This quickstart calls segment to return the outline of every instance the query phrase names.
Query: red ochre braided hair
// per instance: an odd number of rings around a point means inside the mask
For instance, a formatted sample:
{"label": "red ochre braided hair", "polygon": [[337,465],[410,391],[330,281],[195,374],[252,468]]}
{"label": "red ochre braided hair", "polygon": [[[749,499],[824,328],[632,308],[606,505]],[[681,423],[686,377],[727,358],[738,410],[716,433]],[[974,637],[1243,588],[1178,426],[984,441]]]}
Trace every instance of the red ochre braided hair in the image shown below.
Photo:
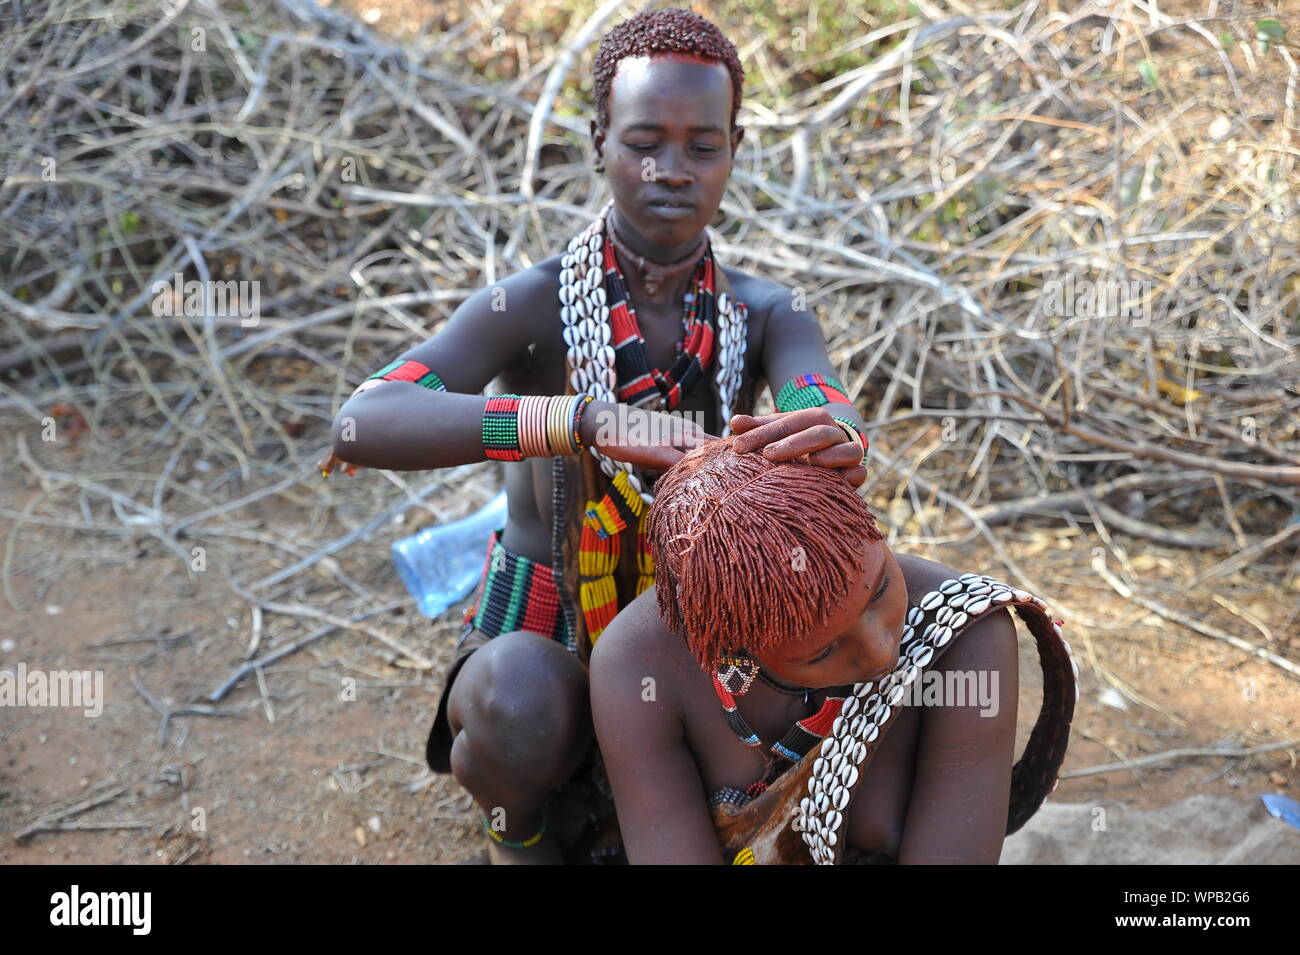
{"label": "red ochre braided hair", "polygon": [[602,38],[593,67],[597,125],[605,131],[609,126],[608,102],[618,63],[626,57],[653,56],[657,54],[683,54],[717,62],[725,66],[730,74],[732,86],[731,127],[735,128],[742,95],[744,73],[735,47],[712,22],[690,11],[678,8],[658,8],[642,12],[616,25]]}
{"label": "red ochre braided hair", "polygon": [[827,622],[862,572],[864,543],[884,539],[873,515],[849,482],[832,470],[795,461],[771,462],[759,452],[739,454],[732,450],[735,436],[713,441],[691,451],[657,480],[646,526],[655,568],[656,596],[661,616],[672,631],[682,633],[693,656],[710,672],[730,652],[762,653],[802,638]]}

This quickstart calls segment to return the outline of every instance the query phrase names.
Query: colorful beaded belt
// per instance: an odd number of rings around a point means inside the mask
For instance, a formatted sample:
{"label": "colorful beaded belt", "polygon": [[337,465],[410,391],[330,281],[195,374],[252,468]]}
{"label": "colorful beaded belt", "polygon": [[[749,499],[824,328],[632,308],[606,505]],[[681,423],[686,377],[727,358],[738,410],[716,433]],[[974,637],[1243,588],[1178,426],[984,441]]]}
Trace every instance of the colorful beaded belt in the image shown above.
{"label": "colorful beaded belt", "polygon": [[490,637],[517,630],[533,632],[550,638],[572,649],[573,637],[562,610],[552,568],[510,550],[500,543],[501,528],[489,537],[479,598],[476,604],[465,612],[464,618]]}

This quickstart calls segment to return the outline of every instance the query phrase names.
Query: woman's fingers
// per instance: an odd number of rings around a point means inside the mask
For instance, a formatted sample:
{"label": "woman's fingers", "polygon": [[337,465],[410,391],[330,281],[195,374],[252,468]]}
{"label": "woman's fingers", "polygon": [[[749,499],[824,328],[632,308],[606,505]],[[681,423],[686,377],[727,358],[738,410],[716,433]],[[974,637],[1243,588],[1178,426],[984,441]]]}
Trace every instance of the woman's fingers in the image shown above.
{"label": "woman's fingers", "polygon": [[[762,453],[770,461],[787,461],[804,455],[808,455],[842,444],[848,447],[843,430],[833,425],[817,425],[771,443],[764,447]],[[846,461],[840,460],[840,464],[857,464],[857,458]]]}
{"label": "woman's fingers", "polygon": [[734,435],[742,434],[753,430],[753,429],[777,419],[779,415],[775,414],[756,416],[741,414],[734,414],[730,420],[731,430]]}
{"label": "woman's fingers", "polygon": [[790,437],[817,425],[834,426],[828,413],[823,408],[809,408],[752,419],[760,423],[737,438],[732,448],[738,453],[747,453]]}
{"label": "woman's fingers", "polygon": [[316,462],[316,466],[326,477],[345,463],[331,450],[324,455],[321,459]]}
{"label": "woman's fingers", "polygon": [[862,447],[860,443],[846,441],[843,431],[837,428],[839,432],[839,443],[816,452],[809,454],[809,463],[818,466],[829,468],[851,468],[859,466],[862,461]]}
{"label": "woman's fingers", "polygon": [[853,467],[840,469],[840,472],[851,485],[856,489],[862,486],[866,482],[867,472],[865,466],[859,465]]}

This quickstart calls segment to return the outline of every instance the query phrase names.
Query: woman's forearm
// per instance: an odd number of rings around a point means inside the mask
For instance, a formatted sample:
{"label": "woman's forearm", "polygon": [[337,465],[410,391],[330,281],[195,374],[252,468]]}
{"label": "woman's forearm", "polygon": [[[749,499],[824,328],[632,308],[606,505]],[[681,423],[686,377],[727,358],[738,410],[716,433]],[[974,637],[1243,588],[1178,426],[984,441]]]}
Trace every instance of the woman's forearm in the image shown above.
{"label": "woman's forearm", "polygon": [[[332,448],[336,457],[358,466],[402,471],[429,470],[458,466],[490,459],[483,445],[483,419],[489,397],[427,389],[408,382],[388,382],[353,395],[343,404],[334,420],[331,437]],[[597,406],[605,407],[609,403],[593,401],[581,419],[582,444],[587,447],[594,439]]]}
{"label": "woman's forearm", "polygon": [[343,404],[334,420],[331,437],[334,454],[347,462],[365,467],[405,471],[445,468],[486,460],[481,438],[481,424],[488,397],[430,390],[408,382],[390,382],[354,395]]}

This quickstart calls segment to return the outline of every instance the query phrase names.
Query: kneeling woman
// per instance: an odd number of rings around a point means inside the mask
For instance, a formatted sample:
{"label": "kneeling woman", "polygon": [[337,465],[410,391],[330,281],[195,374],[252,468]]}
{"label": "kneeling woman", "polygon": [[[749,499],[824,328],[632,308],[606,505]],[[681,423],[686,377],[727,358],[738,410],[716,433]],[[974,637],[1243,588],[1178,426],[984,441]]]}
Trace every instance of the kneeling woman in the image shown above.
{"label": "kneeling woman", "polygon": [[[690,452],[657,482],[648,524],[657,582],[623,610],[595,646],[590,667],[593,714],[629,859],[632,863],[997,863],[1004,837],[1028,820],[1055,785],[1073,716],[1077,672],[1059,630],[1038,598],[990,578],[890,551],[865,503],[841,475],[823,468],[733,451],[729,437]],[[1044,671],[1043,706],[1022,759],[1013,766],[1018,694],[1017,631],[1009,610],[1014,608],[1036,640]]]}

